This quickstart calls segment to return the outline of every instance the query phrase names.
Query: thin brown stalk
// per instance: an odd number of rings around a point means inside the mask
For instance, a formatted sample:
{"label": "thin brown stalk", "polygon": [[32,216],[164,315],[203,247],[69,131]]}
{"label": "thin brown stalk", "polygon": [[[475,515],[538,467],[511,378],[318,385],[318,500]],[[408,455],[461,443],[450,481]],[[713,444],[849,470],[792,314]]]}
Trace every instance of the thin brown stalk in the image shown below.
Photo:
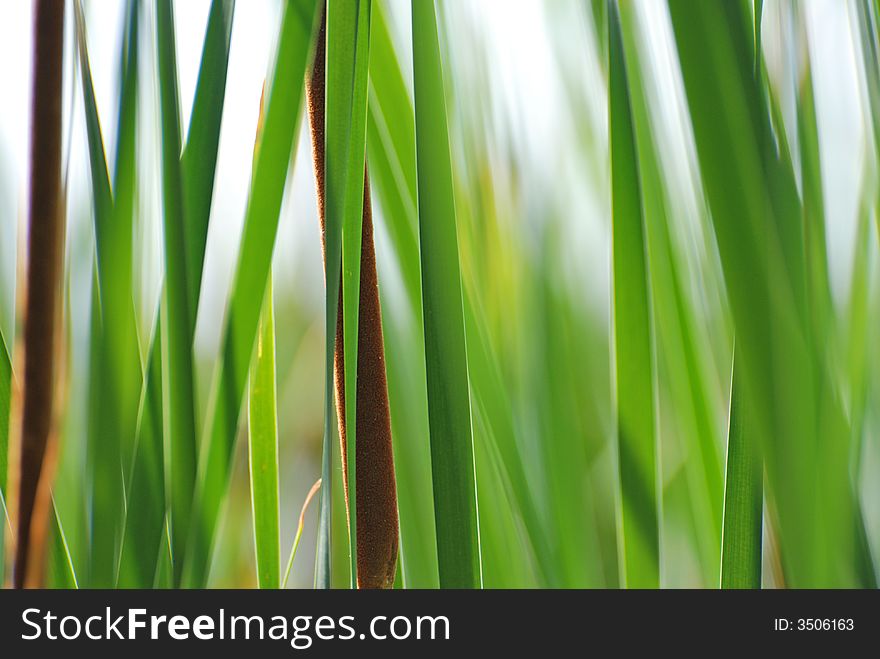
{"label": "thin brown stalk", "polygon": [[30,214],[27,285],[24,339],[24,371],[17,497],[17,541],[15,553],[14,585],[18,588],[40,586],[42,582],[46,538],[51,501],[52,447],[53,394],[55,390],[55,344],[61,286],[61,253],[63,210],[61,182],[62,95],[63,43],[65,2],[61,0],[38,0],[36,4],[30,183]]}
{"label": "thin brown stalk", "polygon": [[[397,562],[399,539],[397,501],[383,338],[368,177],[365,171],[360,280],[356,415],[357,564],[359,588],[390,588],[393,584]],[[307,82],[307,97],[317,184],[322,247],[325,251],[325,53],[326,13],[321,22],[312,74]],[[340,288],[337,317],[334,368],[338,424],[342,448],[342,460],[347,512],[349,516],[346,431],[342,292]]]}

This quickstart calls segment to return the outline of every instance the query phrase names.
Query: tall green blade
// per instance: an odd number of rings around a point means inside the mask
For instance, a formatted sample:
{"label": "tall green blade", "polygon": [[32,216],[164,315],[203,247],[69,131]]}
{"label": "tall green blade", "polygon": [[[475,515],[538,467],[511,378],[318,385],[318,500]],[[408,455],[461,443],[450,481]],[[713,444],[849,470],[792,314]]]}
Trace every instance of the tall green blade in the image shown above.
{"label": "tall green blade", "polygon": [[[349,536],[352,589],[357,586],[356,513],[356,413],[360,288],[360,274],[364,185],[371,0],[329,0],[327,11],[327,42],[325,138],[326,142],[326,238],[327,250],[326,343],[327,347],[326,368],[327,402],[332,403],[333,358],[336,333],[337,304],[339,297],[339,263],[342,268],[343,330],[345,381],[346,450]],[[331,404],[325,404],[325,424],[329,430],[336,419]]]}
{"label": "tall green blade", "polygon": [[221,124],[225,97],[232,26],[235,4],[234,0],[212,0],[204,40],[199,72],[186,144],[181,159],[181,164],[186,212],[185,234],[187,275],[191,318],[194,327],[198,304],[213,191]]}
{"label": "tall green blade", "polygon": [[434,1],[414,0],[412,4],[413,70],[414,74],[418,196],[426,364],[435,516],[440,583],[442,588],[479,588],[482,584],[470,401],[453,181],[439,41]]}
{"label": "tall green blade", "polygon": [[750,431],[743,408],[743,399],[739,387],[737,370],[734,366],[730,396],[729,426],[721,566],[721,588],[726,589],[761,589],[762,553],[763,469],[756,435]]}
{"label": "tall green blade", "polygon": [[182,174],[180,162],[181,142],[173,11],[171,0],[159,0],[157,7],[157,42],[161,124],[162,128],[163,214],[165,257],[165,277],[164,300],[167,328],[168,361],[164,364],[168,372],[168,435],[170,478],[167,489],[170,493],[171,533],[175,583],[180,583],[185,548],[188,537],[195,479],[197,455],[192,341],[194,317],[189,289],[185,227],[186,219]]}
{"label": "tall green blade", "polygon": [[618,432],[618,454],[621,496],[621,568],[625,586],[637,588],[654,588],[659,586],[659,541],[657,483],[657,450],[654,422],[654,374],[646,240],[641,197],[641,188],[620,23],[616,1],[609,2],[610,127],[613,241],[613,292]]}
{"label": "tall green blade", "polygon": [[248,406],[248,436],[250,481],[258,582],[260,589],[277,589],[280,585],[280,559],[278,441],[276,408],[275,339],[272,286],[270,275],[260,321],[256,351],[250,375]]}
{"label": "tall green blade", "polygon": [[211,548],[221,506],[227,487],[241,408],[263,300],[253,291],[264,291],[270,270],[281,205],[295,133],[298,126],[306,66],[311,49],[311,29],[317,3],[313,0],[286,0],[273,78],[267,92],[268,100],[260,148],[256,160],[245,219],[238,264],[234,278],[223,342],[222,356],[215,382],[199,467],[199,487],[196,497],[197,524],[193,525],[184,583],[189,586],[203,586],[207,578]]}

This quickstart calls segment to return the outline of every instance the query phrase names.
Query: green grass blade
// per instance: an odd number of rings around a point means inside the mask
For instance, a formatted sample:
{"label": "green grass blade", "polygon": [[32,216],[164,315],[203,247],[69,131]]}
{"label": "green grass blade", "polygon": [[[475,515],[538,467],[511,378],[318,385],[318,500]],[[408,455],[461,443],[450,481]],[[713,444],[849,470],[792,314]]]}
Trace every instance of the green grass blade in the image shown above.
{"label": "green grass blade", "polygon": [[654,372],[652,348],[652,327],[648,283],[647,252],[638,164],[620,23],[616,2],[609,3],[610,130],[612,187],[614,312],[615,352],[618,419],[618,455],[620,476],[622,537],[619,544],[624,582],[627,587],[648,588],[659,586],[659,538],[657,490],[657,448],[654,423]]}
{"label": "green grass blade", "polygon": [[261,589],[278,589],[280,584],[280,532],[278,450],[278,438],[276,408],[275,338],[272,285],[270,275],[260,321],[256,352],[250,375],[248,406],[248,426],[249,466],[258,584]]}
{"label": "green grass blade", "polygon": [[199,298],[213,191],[221,124],[225,97],[232,26],[235,4],[234,0],[213,0],[210,9],[187,139],[181,161],[186,209],[185,240],[187,252],[187,277],[192,321],[194,326]]}
{"label": "green grass blade", "polygon": [[434,1],[414,0],[412,10],[413,56],[418,195],[426,365],[435,514],[440,582],[442,588],[479,588],[482,584],[474,463],[474,455],[460,271],[451,160],[438,32]]}
{"label": "green grass blade", "polygon": [[743,398],[739,390],[737,369],[734,365],[730,397],[729,425],[721,566],[721,589],[760,589],[762,569],[763,471],[757,438],[749,429],[748,418],[743,409]]}
{"label": "green grass blade", "polygon": [[256,160],[244,225],[238,264],[234,278],[223,343],[223,350],[204,438],[205,447],[199,466],[199,488],[196,499],[198,522],[192,529],[191,545],[188,549],[185,584],[192,586],[203,586],[209,569],[210,553],[219,513],[229,479],[232,455],[250,363],[256,339],[262,299],[252,291],[265,289],[270,270],[281,205],[294,138],[298,127],[307,60],[311,50],[312,25],[316,4],[313,0],[288,0],[285,9],[273,78],[267,90],[268,100],[260,148]]}
{"label": "green grass blade", "polygon": [[[351,588],[357,587],[356,509],[356,414],[362,226],[363,215],[365,151],[371,0],[329,0],[327,9],[326,124],[326,228],[327,260],[326,329],[327,337],[326,378],[328,402],[332,400],[332,385],[340,264],[342,268],[343,328],[345,401],[346,455],[342,458],[346,461],[351,577]],[[326,427],[331,427],[336,418],[331,405],[325,405]]]}
{"label": "green grass blade", "polygon": [[185,226],[186,221],[180,160],[181,142],[173,11],[170,0],[159,0],[157,7],[157,41],[161,123],[162,127],[162,150],[165,269],[164,299],[167,327],[168,360],[164,364],[168,371],[168,435],[170,474],[168,489],[170,496],[172,553],[174,557],[175,584],[181,580],[184,553],[189,531],[195,479],[197,454],[192,340],[194,315],[189,291]]}

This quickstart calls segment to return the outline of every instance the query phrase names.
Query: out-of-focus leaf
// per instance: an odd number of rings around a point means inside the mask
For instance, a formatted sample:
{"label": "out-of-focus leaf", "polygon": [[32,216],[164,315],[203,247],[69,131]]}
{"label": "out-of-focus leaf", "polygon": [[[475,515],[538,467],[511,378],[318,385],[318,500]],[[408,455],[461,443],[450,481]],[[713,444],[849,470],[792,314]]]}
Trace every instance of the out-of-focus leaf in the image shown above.
{"label": "out-of-focus leaf", "polygon": [[774,149],[770,108],[755,73],[752,17],[740,4],[711,0],[698,3],[670,0],[669,6],[692,121],[699,162],[714,227],[737,336],[737,366],[750,426],[759,438],[768,480],[768,500],[777,520],[782,560],[787,584],[795,587],[854,586],[869,582],[863,571],[860,520],[849,477],[850,431],[818,341],[813,341],[806,307],[805,257],[802,226],[802,214],[787,149]]}
{"label": "out-of-focus leaf", "polygon": [[657,445],[655,433],[653,340],[648,277],[647,250],[638,162],[618,9],[615,0],[609,3],[609,39],[610,101],[609,112],[611,156],[615,351],[618,431],[618,454],[621,494],[622,536],[619,544],[622,560],[622,572],[627,587],[648,588],[659,586],[659,541],[657,483]]}

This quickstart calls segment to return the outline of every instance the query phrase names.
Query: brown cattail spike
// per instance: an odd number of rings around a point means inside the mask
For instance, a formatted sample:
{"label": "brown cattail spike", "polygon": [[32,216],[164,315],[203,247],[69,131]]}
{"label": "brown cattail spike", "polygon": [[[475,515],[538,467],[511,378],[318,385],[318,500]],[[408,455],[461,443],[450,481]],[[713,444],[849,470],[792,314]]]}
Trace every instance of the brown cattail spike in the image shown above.
{"label": "brown cattail spike", "polygon": [[65,1],[57,0],[37,0],[34,30],[35,47],[31,147],[30,205],[24,371],[17,497],[17,542],[15,556],[14,586],[41,586],[46,532],[50,507],[51,455],[49,438],[52,431],[53,395],[55,388],[55,339],[61,283],[61,230],[62,226],[61,159],[63,46]]}
{"label": "brown cattail spike", "polygon": [[[397,502],[381,316],[368,177],[365,171],[360,280],[356,416],[357,563],[359,588],[392,588],[396,569],[399,539]],[[325,152],[325,58],[326,12],[321,22],[313,70],[307,84],[307,95],[318,195],[318,203],[323,250],[325,248],[325,180],[324,174]],[[342,294],[341,290],[338,305],[334,365],[338,423],[342,447],[344,484],[348,509],[347,447],[346,441]]]}

